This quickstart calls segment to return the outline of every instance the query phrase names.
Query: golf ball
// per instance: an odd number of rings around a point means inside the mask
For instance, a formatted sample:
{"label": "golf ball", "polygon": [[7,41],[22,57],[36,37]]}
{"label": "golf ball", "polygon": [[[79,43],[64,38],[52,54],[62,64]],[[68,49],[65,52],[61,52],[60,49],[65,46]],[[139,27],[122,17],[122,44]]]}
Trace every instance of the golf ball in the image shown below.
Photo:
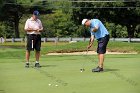
{"label": "golf ball", "polygon": [[82,70],[81,72],[83,72]]}
{"label": "golf ball", "polygon": [[58,85],[54,85],[57,87],[58,87]]}
{"label": "golf ball", "polygon": [[51,86],[51,84],[47,84],[50,86]]}

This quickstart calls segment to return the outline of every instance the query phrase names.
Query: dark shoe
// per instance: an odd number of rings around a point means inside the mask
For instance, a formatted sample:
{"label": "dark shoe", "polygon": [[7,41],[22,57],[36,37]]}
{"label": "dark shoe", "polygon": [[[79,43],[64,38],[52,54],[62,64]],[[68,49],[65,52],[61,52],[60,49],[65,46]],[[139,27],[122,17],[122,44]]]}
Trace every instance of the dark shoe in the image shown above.
{"label": "dark shoe", "polygon": [[98,66],[97,68],[93,69],[92,68],[92,72],[99,72],[103,71],[103,68],[101,68]]}
{"label": "dark shoe", "polygon": [[29,63],[26,63],[25,66],[27,68],[29,68]]}
{"label": "dark shoe", "polygon": [[35,63],[35,67],[39,67],[37,68],[41,67],[39,63]]}

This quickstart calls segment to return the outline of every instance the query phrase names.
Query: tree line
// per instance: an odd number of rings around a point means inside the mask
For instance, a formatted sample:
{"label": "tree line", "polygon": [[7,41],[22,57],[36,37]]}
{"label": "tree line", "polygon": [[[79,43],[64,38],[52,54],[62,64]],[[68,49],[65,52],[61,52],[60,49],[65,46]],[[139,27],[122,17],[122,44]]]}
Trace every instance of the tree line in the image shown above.
{"label": "tree line", "polygon": [[129,1],[125,2],[125,0],[119,0],[116,2],[98,2],[95,0],[90,0],[91,2],[84,0],[84,2],[80,2],[83,0],[0,0],[0,36],[3,37],[23,37],[25,36],[24,25],[27,19],[31,17],[32,13],[34,10],[38,10],[40,13],[40,18],[42,21],[44,28],[44,30],[42,34],[42,37],[89,37],[90,35],[88,28],[84,28],[81,24],[82,19],[85,18],[91,19],[96,18],[100,19],[105,25],[109,31],[111,36],[112,37],[116,38],[117,37],[135,37],[139,38],[140,36],[140,1],[134,0]]}

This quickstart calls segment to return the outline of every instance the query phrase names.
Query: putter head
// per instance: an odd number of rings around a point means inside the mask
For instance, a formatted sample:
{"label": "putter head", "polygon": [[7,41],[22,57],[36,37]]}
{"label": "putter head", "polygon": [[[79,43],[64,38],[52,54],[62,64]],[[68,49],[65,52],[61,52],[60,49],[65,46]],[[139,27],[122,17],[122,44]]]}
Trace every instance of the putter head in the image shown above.
{"label": "putter head", "polygon": [[86,70],[83,68],[80,69],[81,73],[82,72]]}
{"label": "putter head", "polygon": [[89,49],[86,50],[86,56],[88,53]]}

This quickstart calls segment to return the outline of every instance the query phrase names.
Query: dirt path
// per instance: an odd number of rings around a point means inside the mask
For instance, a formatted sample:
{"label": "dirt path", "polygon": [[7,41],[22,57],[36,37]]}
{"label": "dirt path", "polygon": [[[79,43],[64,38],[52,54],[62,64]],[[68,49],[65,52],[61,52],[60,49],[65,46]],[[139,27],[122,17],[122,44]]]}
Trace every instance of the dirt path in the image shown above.
{"label": "dirt path", "polygon": [[[87,55],[85,54],[89,55],[98,54],[94,51],[88,51],[88,53],[84,52],[79,52],[65,53],[49,53],[46,55]],[[108,52],[107,50],[106,54],[137,54],[137,52],[128,53],[114,52]]]}

